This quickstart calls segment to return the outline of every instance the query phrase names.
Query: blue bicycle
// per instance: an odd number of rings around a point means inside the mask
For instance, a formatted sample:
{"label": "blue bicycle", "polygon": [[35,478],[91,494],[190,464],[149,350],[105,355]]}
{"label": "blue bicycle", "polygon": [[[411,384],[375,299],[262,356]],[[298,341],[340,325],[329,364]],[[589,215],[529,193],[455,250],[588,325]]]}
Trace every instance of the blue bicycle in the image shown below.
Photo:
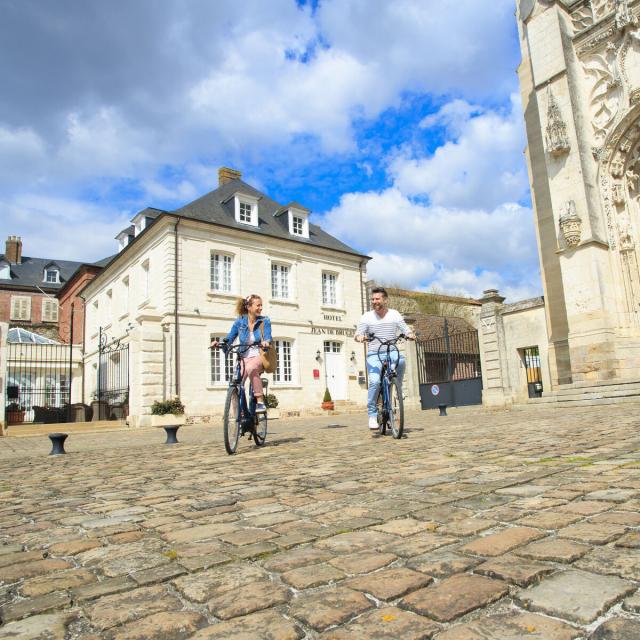
{"label": "blue bicycle", "polygon": [[[407,338],[403,334],[393,339],[387,341],[376,339],[380,343],[380,348],[377,354],[381,364],[380,383],[380,390],[376,399],[378,427],[381,435],[384,435],[389,427],[394,438],[398,439],[402,438],[404,427],[404,414],[403,397],[398,385],[397,376],[397,368],[399,363],[400,355],[397,344],[401,340]],[[368,341],[374,340],[374,336],[369,334]]]}
{"label": "blue bicycle", "polygon": [[244,363],[242,355],[251,345],[236,344],[232,346],[224,341],[219,348],[223,349],[229,358],[234,352],[236,356],[236,363],[233,375],[230,380],[225,405],[223,421],[224,425],[224,442],[227,453],[232,456],[236,451],[240,437],[247,434],[252,438],[257,446],[262,446],[266,440],[267,432],[267,413],[256,413],[256,401],[252,385],[250,384],[248,402],[243,383]]}

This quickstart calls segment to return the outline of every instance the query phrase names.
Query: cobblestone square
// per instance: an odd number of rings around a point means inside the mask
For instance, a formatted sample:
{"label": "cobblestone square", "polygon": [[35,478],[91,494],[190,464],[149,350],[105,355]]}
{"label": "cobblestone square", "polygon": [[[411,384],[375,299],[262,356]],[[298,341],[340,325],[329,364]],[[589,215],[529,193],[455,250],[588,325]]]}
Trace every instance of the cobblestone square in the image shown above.
{"label": "cobblestone square", "polygon": [[66,442],[66,456],[50,457],[47,436],[0,439],[0,638],[79,640],[139,638],[155,640],[198,638],[315,638],[558,639],[637,638],[640,621],[637,589],[640,584],[640,515],[640,445],[638,405],[518,409],[492,412],[479,407],[451,410],[446,418],[431,412],[407,412],[405,439],[370,438],[363,415],[271,421],[267,444],[259,449],[244,439],[234,457],[225,455],[220,425],[182,426],[178,445],[165,445],[161,428],[72,434]]}

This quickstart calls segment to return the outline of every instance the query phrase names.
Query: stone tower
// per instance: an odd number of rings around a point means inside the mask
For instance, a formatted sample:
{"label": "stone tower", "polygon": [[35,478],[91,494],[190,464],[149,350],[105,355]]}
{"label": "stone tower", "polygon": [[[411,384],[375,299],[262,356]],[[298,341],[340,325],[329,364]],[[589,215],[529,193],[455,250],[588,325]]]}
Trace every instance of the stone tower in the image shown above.
{"label": "stone tower", "polygon": [[519,73],[528,141],[527,154],[545,297],[552,384],[619,379],[640,379],[640,27],[640,0],[516,0],[522,59]]}

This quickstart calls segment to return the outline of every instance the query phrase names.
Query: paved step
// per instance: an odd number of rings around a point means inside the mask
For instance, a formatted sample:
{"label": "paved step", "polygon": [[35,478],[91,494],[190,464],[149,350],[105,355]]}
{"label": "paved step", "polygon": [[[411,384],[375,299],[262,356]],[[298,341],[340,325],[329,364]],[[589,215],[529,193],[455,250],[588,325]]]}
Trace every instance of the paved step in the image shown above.
{"label": "paved step", "polygon": [[115,430],[120,430],[129,428],[125,421],[115,421],[110,421],[81,422],[71,423],[30,424],[10,425],[5,432],[5,436],[16,437],[22,437],[38,435],[44,435],[57,432],[70,433],[78,433],[103,432]]}
{"label": "paved step", "polygon": [[540,398],[530,398],[525,404],[532,405],[551,405],[560,407],[573,406],[583,406],[640,402],[640,380],[613,380],[593,383],[582,382],[558,386],[554,391],[546,393]]}

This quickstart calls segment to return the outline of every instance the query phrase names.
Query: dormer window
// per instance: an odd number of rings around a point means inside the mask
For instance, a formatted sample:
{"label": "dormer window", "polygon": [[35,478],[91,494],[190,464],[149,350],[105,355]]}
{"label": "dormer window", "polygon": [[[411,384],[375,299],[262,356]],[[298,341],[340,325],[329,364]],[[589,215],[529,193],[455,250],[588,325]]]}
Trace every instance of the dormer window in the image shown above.
{"label": "dormer window", "polygon": [[60,277],[59,268],[56,266],[46,266],[44,272],[44,276],[43,281],[48,284],[56,284],[60,283]]}
{"label": "dormer window", "polygon": [[0,279],[11,279],[10,266],[9,262],[4,261],[0,261]]}
{"label": "dormer window", "polygon": [[258,199],[244,194],[236,193],[234,196],[234,200],[235,218],[238,223],[258,227]]}
{"label": "dormer window", "polygon": [[307,238],[309,237],[308,211],[301,208],[292,207],[290,206],[288,210],[288,218],[289,234],[297,236]]}

